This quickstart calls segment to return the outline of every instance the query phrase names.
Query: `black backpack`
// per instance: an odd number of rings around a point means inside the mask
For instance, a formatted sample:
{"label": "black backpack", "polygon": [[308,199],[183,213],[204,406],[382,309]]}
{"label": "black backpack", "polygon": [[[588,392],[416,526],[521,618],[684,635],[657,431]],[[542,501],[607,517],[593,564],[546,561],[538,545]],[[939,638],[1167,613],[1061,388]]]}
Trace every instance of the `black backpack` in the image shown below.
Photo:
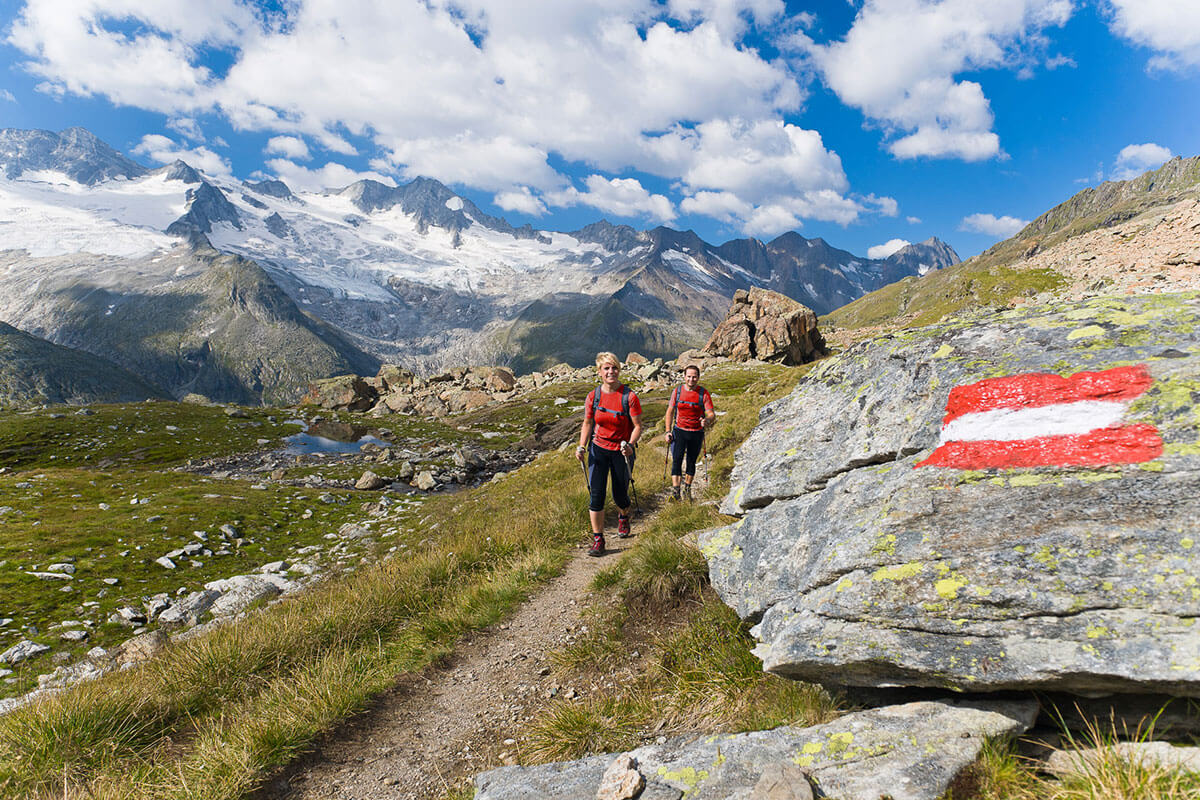
{"label": "black backpack", "polygon": [[683,401],[681,398],[682,389],[686,388],[682,384],[674,390],[672,397],[673,410],[676,410],[676,421],[677,419],[677,409],[680,404],[698,407],[702,416],[704,416],[704,404],[706,393],[704,386],[697,386],[698,398],[698,402],[692,401]]}
{"label": "black backpack", "polygon": [[598,386],[593,393],[593,419],[602,410],[615,416],[631,419],[629,411],[630,397],[630,390],[627,385],[623,385],[622,392],[622,412],[615,412],[601,406],[601,398],[602,386]]}

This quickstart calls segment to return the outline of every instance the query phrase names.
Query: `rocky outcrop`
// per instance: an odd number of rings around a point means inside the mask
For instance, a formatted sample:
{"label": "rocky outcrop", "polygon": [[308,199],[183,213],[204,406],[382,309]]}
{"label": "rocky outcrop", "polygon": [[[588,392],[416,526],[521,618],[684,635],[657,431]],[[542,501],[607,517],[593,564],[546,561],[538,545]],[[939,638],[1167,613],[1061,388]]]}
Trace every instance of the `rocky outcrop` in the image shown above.
{"label": "rocky outcrop", "polygon": [[784,775],[810,782],[817,796],[857,800],[935,800],[944,796],[953,779],[974,761],[987,737],[1021,734],[1031,725],[1038,709],[1033,702],[986,703],[917,702],[849,714],[827,724],[805,728],[785,728],[741,734],[677,737],[618,756],[596,755],[579,761],[528,767],[504,767],[476,776],[477,800],[530,800],[554,797],[560,800],[594,800],[609,768],[618,760],[621,768],[608,774],[633,784],[628,771],[635,768],[646,784],[637,797],[647,800],[731,800],[752,797],[773,797],[765,792]]}
{"label": "rocky outcrop", "polygon": [[[597,380],[595,367],[573,368],[566,364],[559,364],[545,371],[538,371],[517,377],[508,368],[497,366],[457,367],[424,379],[397,365],[385,364],[373,378],[348,375],[311,382],[301,403],[334,410],[367,411],[376,417],[391,414],[421,414],[440,417],[476,410],[491,404],[513,399],[555,383]],[[672,369],[660,359],[648,360],[634,352],[627,361],[623,375],[628,380],[639,380],[645,388],[657,388],[682,382],[681,372]]]}
{"label": "rocky outcrop", "polygon": [[740,290],[736,292],[727,316],[716,328],[703,349],[705,354],[743,361],[754,359],[791,365],[805,363],[825,353],[824,342],[817,328],[817,318],[813,311],[788,297],[768,290],[754,288],[748,291]]}
{"label": "rocky outcrop", "polygon": [[1068,307],[1033,307],[957,320],[860,345],[815,367],[790,396],[762,409],[759,425],[739,450],[723,510],[743,519],[699,537],[717,590],[754,628],[765,669],[791,677],[849,686],[932,686],[974,691],[1047,688],[1078,692],[1143,691],[1200,696],[1200,593],[1196,519],[1200,509],[1200,296],[1189,294],[1093,301]]}

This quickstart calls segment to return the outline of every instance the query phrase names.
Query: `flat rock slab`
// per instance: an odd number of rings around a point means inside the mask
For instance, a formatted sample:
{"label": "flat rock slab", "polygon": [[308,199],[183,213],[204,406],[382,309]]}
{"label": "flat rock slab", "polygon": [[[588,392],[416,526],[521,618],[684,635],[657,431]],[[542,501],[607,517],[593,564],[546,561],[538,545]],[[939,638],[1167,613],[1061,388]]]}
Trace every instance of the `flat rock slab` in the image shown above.
{"label": "flat rock slab", "polygon": [[1192,294],[1097,300],[1066,307],[1032,307],[961,319],[857,346],[814,367],[791,395],[762,409],[758,426],[740,449],[723,509],[743,519],[699,536],[718,593],[755,627],[764,668],[790,677],[847,686],[930,686],[975,691],[1039,688],[1081,692],[1110,691],[1200,695],[1200,437],[1200,296]]}
{"label": "flat rock slab", "polygon": [[639,800],[740,800],[775,788],[780,776],[803,770],[816,795],[850,800],[876,800],[885,795],[897,800],[938,800],[958,774],[974,761],[987,737],[1023,733],[1037,714],[1036,702],[917,702],[849,714],[825,725],[738,734],[672,738],[663,744],[640,747],[626,754],[593,756],[582,760],[529,767],[503,767],[476,776],[477,800],[530,800],[552,797],[562,800],[594,800],[606,772],[617,757],[628,757],[647,782]]}

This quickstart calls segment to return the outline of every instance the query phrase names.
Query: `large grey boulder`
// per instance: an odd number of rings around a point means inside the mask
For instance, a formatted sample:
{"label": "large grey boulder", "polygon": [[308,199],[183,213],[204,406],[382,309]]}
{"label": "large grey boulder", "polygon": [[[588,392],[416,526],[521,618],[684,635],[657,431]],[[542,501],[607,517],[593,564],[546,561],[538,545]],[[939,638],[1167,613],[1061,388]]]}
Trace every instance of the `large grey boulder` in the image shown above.
{"label": "large grey boulder", "polygon": [[[1200,547],[1200,339],[1200,298],[1192,294],[1097,300],[1062,308],[1038,307],[985,314],[866,343],[815,366],[791,395],[763,409],[758,427],[740,448],[723,510],[743,519],[700,536],[716,589],[754,628],[765,669],[794,678],[851,686],[933,686],[975,691],[1028,688],[1200,695]],[[977,442],[958,420],[999,425]],[[1035,372],[1067,376],[1083,371],[1102,374],[1069,378],[1011,378]],[[1005,408],[986,413],[964,401],[973,399]]]}
{"label": "large grey boulder", "polygon": [[[1021,733],[1030,727],[1038,711],[1035,702],[917,702],[849,714],[824,725],[736,734],[674,737],[661,744],[643,746],[626,754],[645,780],[639,799],[746,800],[765,774],[777,780],[780,766],[801,768],[821,796],[853,800],[876,800],[884,796],[897,800],[935,800],[942,797],[955,777],[975,760],[986,738]],[[528,767],[503,767],[476,776],[477,800],[594,800],[614,755],[599,755],[576,761]]]}
{"label": "large grey boulder", "polygon": [[231,616],[240,612],[257,603],[273,599],[281,594],[282,590],[273,576],[259,575],[238,575],[230,578],[217,580],[205,584],[205,589],[221,593],[209,606],[209,610],[214,618]]}

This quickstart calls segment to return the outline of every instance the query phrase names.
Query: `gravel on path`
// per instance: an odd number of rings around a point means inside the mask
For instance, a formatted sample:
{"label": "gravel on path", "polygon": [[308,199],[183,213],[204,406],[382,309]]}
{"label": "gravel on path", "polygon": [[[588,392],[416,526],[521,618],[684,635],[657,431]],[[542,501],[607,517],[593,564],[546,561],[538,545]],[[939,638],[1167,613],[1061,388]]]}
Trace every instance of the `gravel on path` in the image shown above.
{"label": "gravel on path", "polygon": [[589,559],[582,543],[562,574],[539,591],[508,620],[461,640],[449,662],[402,681],[367,710],[326,735],[311,753],[292,765],[256,794],[256,800],[430,800],[443,797],[453,787],[461,786],[464,777],[514,760],[519,751],[518,731],[551,696],[583,696],[590,687],[559,686],[551,670],[549,655],[587,631],[580,616],[591,600],[588,588],[595,572],[617,559],[632,541],[608,538],[609,556]]}

